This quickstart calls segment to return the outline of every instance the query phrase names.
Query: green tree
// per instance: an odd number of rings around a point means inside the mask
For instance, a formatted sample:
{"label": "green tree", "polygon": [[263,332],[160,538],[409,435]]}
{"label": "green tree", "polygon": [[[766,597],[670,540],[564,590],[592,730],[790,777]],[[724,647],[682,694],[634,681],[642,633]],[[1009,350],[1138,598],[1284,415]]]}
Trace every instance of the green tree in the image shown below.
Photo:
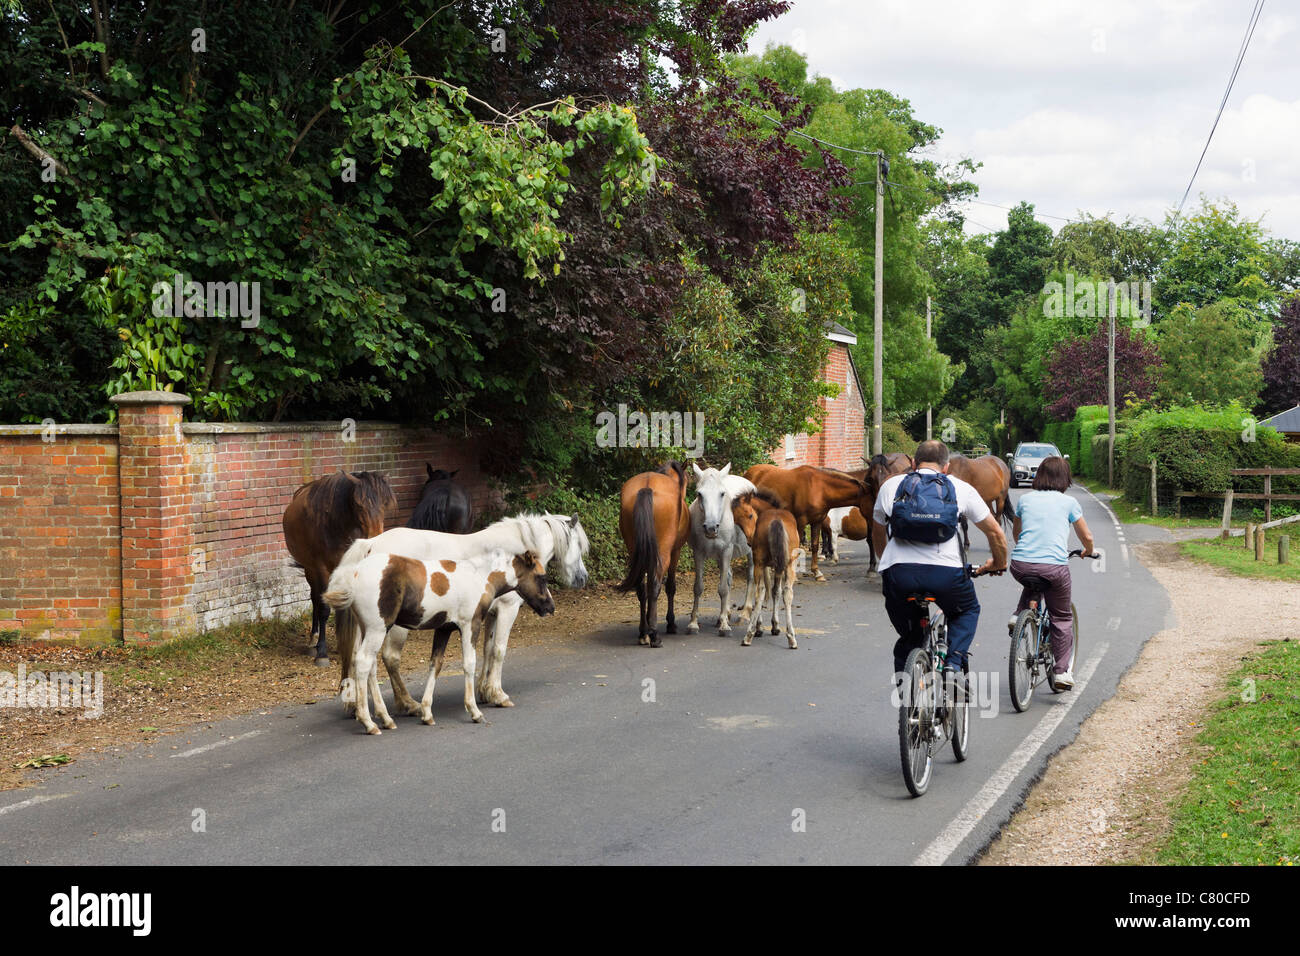
{"label": "green tree", "polygon": [[1270,283],[1269,275],[1277,266],[1277,254],[1271,256],[1265,246],[1264,230],[1259,221],[1245,219],[1231,201],[1214,204],[1202,195],[1200,207],[1193,213],[1180,218],[1171,212],[1166,219],[1167,253],[1161,262],[1154,295],[1155,310],[1158,316],[1170,316],[1178,305],[1186,304],[1195,309],[1225,300],[1232,300],[1249,310],[1276,315],[1279,303],[1278,289]]}
{"label": "green tree", "polygon": [[994,298],[1001,316],[1007,318],[1025,296],[1038,293],[1042,288],[1051,260],[1052,233],[1050,227],[1034,219],[1033,204],[1023,201],[1009,211],[1007,228],[998,234],[988,255],[990,275],[990,293]]}
{"label": "green tree", "polygon": [[1158,329],[1158,346],[1164,366],[1158,397],[1168,404],[1222,406],[1235,402],[1249,408],[1256,404],[1262,386],[1261,355],[1270,342],[1266,326],[1233,301],[1223,301],[1195,309],[1186,304],[1179,305]]}

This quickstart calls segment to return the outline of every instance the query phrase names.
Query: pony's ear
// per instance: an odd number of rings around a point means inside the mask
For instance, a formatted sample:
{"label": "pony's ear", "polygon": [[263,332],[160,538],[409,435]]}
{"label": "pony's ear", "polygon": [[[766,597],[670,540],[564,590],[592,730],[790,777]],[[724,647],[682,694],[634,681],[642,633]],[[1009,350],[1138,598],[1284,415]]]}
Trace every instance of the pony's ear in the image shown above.
{"label": "pony's ear", "polygon": [[731,463],[729,462],[719,470],[721,475],[725,477],[730,474]]}
{"label": "pony's ear", "polygon": [[348,479],[353,485],[360,486],[362,483],[360,479],[353,474],[347,472],[340,468],[340,470]]}
{"label": "pony's ear", "polygon": [[692,462],[692,466],[695,473],[697,482],[703,480],[704,476],[704,471],[700,468],[698,464]]}
{"label": "pony's ear", "polygon": [[426,469],[428,476],[429,480],[433,480],[434,475],[434,471],[430,463],[426,462]]}

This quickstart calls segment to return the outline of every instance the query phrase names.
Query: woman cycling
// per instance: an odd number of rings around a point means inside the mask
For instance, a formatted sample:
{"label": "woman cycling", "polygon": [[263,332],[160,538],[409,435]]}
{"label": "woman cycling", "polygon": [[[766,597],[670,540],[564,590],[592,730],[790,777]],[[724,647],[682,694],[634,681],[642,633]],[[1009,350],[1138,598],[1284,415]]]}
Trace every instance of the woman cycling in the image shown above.
{"label": "woman cycling", "polygon": [[[1016,543],[1010,557],[1010,573],[1022,585],[1027,577],[1040,578],[1048,584],[1044,594],[1050,616],[1052,652],[1056,661],[1054,684],[1058,690],[1072,689],[1074,682],[1071,665],[1074,641],[1071,607],[1071,580],[1068,564],[1069,528],[1073,524],[1086,556],[1093,554],[1094,540],[1083,518],[1080,503],[1065,493],[1073,481],[1067,459],[1053,455],[1040,463],[1030,491],[1020,496],[1015,507],[1014,529]],[[1019,613],[1026,609],[1032,596],[1028,588],[1023,588],[1015,616],[1011,618],[1009,629],[1013,628]]]}

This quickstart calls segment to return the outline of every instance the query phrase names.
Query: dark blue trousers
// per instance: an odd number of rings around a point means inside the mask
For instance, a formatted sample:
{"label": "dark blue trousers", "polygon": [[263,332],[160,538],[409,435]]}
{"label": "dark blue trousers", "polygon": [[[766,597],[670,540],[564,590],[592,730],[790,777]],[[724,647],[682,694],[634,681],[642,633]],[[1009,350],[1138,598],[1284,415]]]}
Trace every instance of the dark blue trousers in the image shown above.
{"label": "dark blue trousers", "polygon": [[882,573],[886,609],[893,627],[901,635],[894,647],[894,673],[902,672],[909,651],[921,645],[923,637],[918,626],[915,605],[906,601],[910,594],[922,591],[935,597],[946,618],[948,630],[949,660],[959,666],[965,663],[966,655],[975,635],[980,611],[980,607],[973,582],[964,568],[947,567],[910,563],[894,564]]}

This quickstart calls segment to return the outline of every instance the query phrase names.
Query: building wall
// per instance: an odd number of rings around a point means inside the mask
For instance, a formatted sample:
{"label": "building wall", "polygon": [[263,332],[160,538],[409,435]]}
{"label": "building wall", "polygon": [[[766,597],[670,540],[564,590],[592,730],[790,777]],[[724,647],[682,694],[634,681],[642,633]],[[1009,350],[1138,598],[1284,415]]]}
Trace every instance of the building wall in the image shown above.
{"label": "building wall", "polygon": [[118,426],[0,426],[0,633],[18,631],[24,638],[146,642],[237,621],[301,612],[307,607],[308,587],[284,546],[281,517],[296,487],[339,469],[380,471],[388,477],[399,503],[387,523],[403,524],[409,517],[426,478],[425,463],[458,472],[481,510],[491,504],[492,494],[478,466],[478,446],[428,430],[361,422],[345,437],[339,423],[224,425],[182,424],[180,403],[120,405]]}
{"label": "building wall", "polygon": [[787,458],[787,444],[779,444],[771,453],[771,460],[780,467],[796,467],[802,465],[822,466],[851,471],[865,467],[864,457],[866,449],[865,425],[866,417],[865,401],[852,374],[848,346],[834,341],[821,380],[842,386],[836,399],[822,399],[821,405],[827,411],[821,431],[815,434],[801,433],[793,436],[794,458]]}

